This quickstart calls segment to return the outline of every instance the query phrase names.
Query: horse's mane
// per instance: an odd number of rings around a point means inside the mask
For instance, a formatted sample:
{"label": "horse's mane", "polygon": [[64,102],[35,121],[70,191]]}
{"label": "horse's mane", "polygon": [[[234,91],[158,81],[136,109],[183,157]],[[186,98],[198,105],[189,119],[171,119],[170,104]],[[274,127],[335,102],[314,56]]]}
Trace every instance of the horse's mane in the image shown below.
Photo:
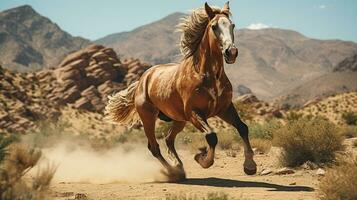
{"label": "horse's mane", "polygon": [[[209,21],[209,18],[204,8],[198,8],[194,10],[193,10],[191,14],[181,19],[181,21],[178,25],[177,31],[182,32],[181,36],[180,45],[180,49],[185,58],[187,58],[193,55],[198,47],[201,41],[204,34]],[[221,9],[219,7],[213,6],[212,5],[212,9],[215,14],[221,13]]]}

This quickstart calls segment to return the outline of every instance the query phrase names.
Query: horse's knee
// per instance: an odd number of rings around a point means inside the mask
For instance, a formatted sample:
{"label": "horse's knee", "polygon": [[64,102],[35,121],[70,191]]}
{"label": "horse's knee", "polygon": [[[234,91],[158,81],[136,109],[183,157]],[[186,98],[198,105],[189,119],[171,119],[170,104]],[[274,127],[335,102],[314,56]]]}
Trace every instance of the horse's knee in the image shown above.
{"label": "horse's knee", "polygon": [[218,143],[218,139],[216,133],[212,132],[205,135],[206,140],[209,145],[209,146],[214,148],[217,144]]}

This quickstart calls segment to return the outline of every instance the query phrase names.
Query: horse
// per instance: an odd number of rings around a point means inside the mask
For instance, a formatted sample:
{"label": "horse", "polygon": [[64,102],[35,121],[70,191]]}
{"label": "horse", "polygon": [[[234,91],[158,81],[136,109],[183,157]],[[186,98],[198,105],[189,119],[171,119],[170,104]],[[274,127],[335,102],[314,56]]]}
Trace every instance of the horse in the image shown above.
{"label": "horse", "polygon": [[[200,152],[194,156],[195,161],[203,168],[208,168],[213,165],[214,161],[215,148],[218,142],[217,136],[206,120],[215,116],[235,127],[243,140],[245,161],[243,165],[244,171],[248,176],[256,173],[257,169],[248,135],[248,127],[240,118],[232,102],[232,86],[225,72],[223,59],[228,64],[234,63],[238,55],[238,49],[234,43],[234,24],[230,18],[231,14],[228,1],[222,9],[205,3],[203,7],[195,9],[179,23],[178,28],[181,32],[180,49],[183,55],[182,62],[157,65],[150,68],[142,75],[138,81],[131,84],[128,88],[110,96],[105,112],[110,120],[125,125],[132,125],[141,120],[148,143],[148,148],[154,157],[158,159],[166,170],[165,174],[170,182],[183,181],[186,177],[182,162],[177,153],[174,144],[177,134],[182,131],[188,121],[192,123],[199,131],[203,133],[208,144],[208,148],[199,148]],[[173,121],[165,140],[170,157],[175,159],[176,166],[171,166],[161,154],[159,145],[155,136],[155,123],[157,118],[167,121]]]}

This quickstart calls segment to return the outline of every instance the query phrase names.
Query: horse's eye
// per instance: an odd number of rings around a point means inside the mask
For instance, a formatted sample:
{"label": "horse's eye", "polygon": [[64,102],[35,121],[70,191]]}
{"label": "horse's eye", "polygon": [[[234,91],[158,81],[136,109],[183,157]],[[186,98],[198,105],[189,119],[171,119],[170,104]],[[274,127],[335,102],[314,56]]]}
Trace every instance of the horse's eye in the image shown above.
{"label": "horse's eye", "polygon": [[212,29],[215,30],[217,29],[217,24],[212,24]]}

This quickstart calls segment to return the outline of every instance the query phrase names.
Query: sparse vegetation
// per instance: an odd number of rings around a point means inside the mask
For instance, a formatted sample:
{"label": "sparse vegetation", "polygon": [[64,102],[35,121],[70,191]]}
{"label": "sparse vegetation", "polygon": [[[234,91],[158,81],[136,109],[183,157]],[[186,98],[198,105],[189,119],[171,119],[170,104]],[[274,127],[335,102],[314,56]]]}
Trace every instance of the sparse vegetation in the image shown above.
{"label": "sparse vegetation", "polygon": [[357,200],[357,192],[356,188],[357,180],[357,157],[352,158],[346,158],[339,162],[335,166],[328,170],[326,175],[321,181],[319,186],[320,188],[320,196],[319,194],[321,200]]}
{"label": "sparse vegetation", "polygon": [[255,148],[257,152],[264,153],[268,153],[271,148],[272,144],[271,146],[271,140],[256,138],[252,138],[250,141],[252,148]]}
{"label": "sparse vegetation", "polygon": [[346,112],[342,114],[342,118],[347,125],[357,125],[357,113],[355,112]]}
{"label": "sparse vegetation", "polygon": [[283,150],[281,159],[283,166],[294,167],[299,166],[305,162],[310,161],[318,164],[329,163],[333,161],[337,152],[343,149],[342,141],[343,139],[336,126],[332,123],[324,119],[318,118],[309,119],[305,118],[301,118],[293,121],[290,121],[275,132],[273,141],[275,145],[282,147]]}
{"label": "sparse vegetation", "polygon": [[222,150],[226,150],[231,149],[234,144],[239,143],[237,142],[241,139],[240,138],[237,132],[232,128],[227,128],[225,129],[218,132],[220,133],[217,133],[218,141],[218,145]]}
{"label": "sparse vegetation", "polygon": [[280,122],[274,119],[267,121],[262,124],[260,123],[252,123],[249,125],[249,137],[252,138],[256,138],[272,140],[273,136],[274,131],[281,127],[282,125]]}
{"label": "sparse vegetation", "polygon": [[35,149],[24,146],[18,144],[14,144],[9,148],[8,153],[5,157],[4,161],[0,166],[0,198],[4,200],[14,200],[19,199],[34,200],[38,200],[47,199],[47,191],[51,180],[55,172],[55,168],[51,167],[48,167],[38,172],[37,175],[33,179],[31,184],[24,181],[23,178],[37,163],[41,156],[41,152]]}

